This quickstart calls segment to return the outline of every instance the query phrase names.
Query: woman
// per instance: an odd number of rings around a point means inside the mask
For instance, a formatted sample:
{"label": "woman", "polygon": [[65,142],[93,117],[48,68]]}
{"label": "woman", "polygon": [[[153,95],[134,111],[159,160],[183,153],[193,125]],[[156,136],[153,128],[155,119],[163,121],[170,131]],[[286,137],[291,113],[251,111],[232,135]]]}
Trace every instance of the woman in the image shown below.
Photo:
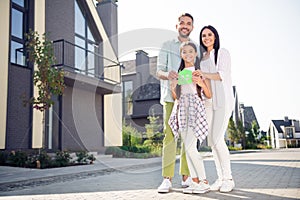
{"label": "woman", "polygon": [[195,71],[194,74],[197,75],[203,79],[207,79],[211,81],[212,98],[205,101],[205,107],[209,126],[208,145],[211,146],[213,155],[215,162],[218,178],[210,187],[210,191],[231,192],[235,185],[231,173],[230,158],[229,151],[224,139],[224,135],[226,131],[230,117],[231,117],[234,105],[234,100],[231,76],[231,61],[229,52],[225,49],[220,47],[220,40],[217,30],[209,25],[202,28],[200,32],[200,47],[205,50],[203,57],[200,64],[200,70]]}

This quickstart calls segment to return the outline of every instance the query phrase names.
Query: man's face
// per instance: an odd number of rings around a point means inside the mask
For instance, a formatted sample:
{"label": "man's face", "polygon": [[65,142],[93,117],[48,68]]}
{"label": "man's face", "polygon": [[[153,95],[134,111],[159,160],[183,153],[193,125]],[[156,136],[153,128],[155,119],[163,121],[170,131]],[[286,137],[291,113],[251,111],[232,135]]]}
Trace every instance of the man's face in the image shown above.
{"label": "man's face", "polygon": [[193,26],[193,22],[191,18],[187,16],[182,16],[180,19],[180,20],[176,26],[176,30],[177,29],[180,36],[180,37],[187,38],[190,34],[194,27]]}

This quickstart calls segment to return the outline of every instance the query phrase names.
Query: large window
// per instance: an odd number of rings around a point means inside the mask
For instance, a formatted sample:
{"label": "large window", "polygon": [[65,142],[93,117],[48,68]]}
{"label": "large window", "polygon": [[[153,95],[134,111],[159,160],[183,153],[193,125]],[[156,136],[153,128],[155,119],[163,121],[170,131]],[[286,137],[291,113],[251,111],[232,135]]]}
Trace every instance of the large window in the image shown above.
{"label": "large window", "polygon": [[122,86],[123,92],[123,109],[124,115],[132,115],[133,111],[132,95],[133,91],[133,82],[131,81],[123,81],[123,88]]}
{"label": "large window", "polygon": [[75,66],[79,71],[81,73],[88,75],[93,76],[96,74],[95,65],[95,53],[97,53],[97,49],[95,40],[88,25],[87,20],[84,13],[80,8],[80,7],[77,2],[77,0],[75,0],[75,46],[76,44],[75,51]]}
{"label": "large window", "polygon": [[25,66],[26,62],[24,50],[25,39],[24,36],[24,32],[27,32],[28,28],[28,0],[12,0],[11,3],[11,43],[10,58],[10,62],[16,64]]}
{"label": "large window", "polygon": [[295,130],[291,127],[287,127],[285,128],[286,134],[286,138],[293,138],[293,130]]}

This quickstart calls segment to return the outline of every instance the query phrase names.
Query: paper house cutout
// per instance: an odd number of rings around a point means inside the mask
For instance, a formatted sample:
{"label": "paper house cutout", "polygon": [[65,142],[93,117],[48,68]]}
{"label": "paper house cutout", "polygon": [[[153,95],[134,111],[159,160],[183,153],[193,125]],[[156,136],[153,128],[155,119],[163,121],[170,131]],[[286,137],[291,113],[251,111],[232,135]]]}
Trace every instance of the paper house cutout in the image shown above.
{"label": "paper house cutout", "polygon": [[191,84],[192,82],[192,72],[191,70],[183,69],[183,70],[179,72],[178,77],[178,85]]}

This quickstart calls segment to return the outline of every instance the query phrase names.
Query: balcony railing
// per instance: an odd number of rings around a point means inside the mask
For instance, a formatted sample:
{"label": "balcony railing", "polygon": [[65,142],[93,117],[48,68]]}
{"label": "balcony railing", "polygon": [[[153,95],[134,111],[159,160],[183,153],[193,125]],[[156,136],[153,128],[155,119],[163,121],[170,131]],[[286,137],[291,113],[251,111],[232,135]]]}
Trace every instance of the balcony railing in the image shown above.
{"label": "balcony railing", "polygon": [[[54,65],[67,71],[80,73],[88,76],[97,78],[104,81],[109,82],[113,84],[119,84],[120,82],[121,71],[120,68],[120,63],[112,60],[101,55],[98,52],[102,51],[96,46],[92,46],[93,50],[86,49],[80,46],[67,41],[63,39],[59,40],[53,41],[53,47],[56,60],[56,64]],[[113,73],[119,73],[114,77],[119,77],[118,80],[113,80],[112,78],[108,78],[104,73],[106,69],[111,69]],[[110,64],[105,66],[104,66],[104,62]]]}

